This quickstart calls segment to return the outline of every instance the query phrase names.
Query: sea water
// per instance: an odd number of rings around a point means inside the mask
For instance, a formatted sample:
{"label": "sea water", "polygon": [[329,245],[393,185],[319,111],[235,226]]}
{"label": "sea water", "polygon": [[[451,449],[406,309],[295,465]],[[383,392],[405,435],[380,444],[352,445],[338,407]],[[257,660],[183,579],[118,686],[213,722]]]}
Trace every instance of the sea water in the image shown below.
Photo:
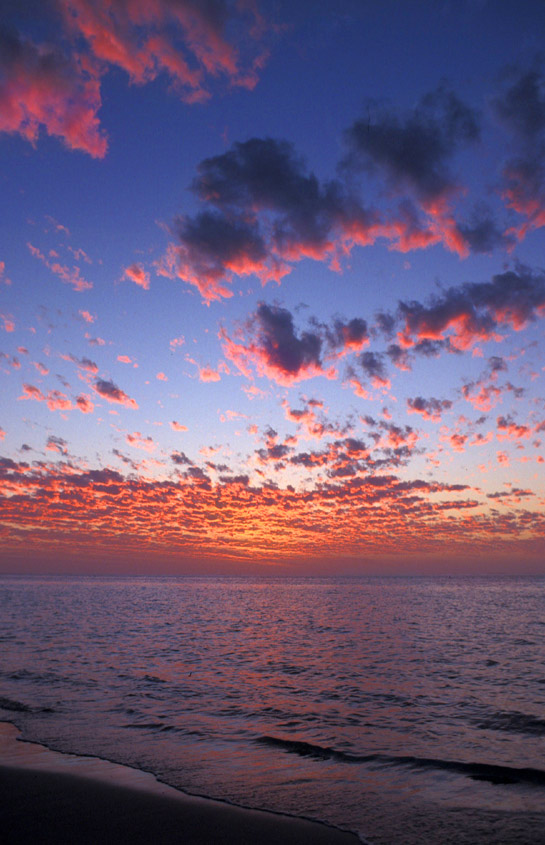
{"label": "sea water", "polygon": [[0,579],[0,718],[14,722],[28,739],[40,741],[57,750],[96,755],[155,773],[160,779],[187,792],[316,819],[357,832],[364,841],[378,845],[397,843],[545,843],[545,580],[537,578],[228,578],[4,577]]}

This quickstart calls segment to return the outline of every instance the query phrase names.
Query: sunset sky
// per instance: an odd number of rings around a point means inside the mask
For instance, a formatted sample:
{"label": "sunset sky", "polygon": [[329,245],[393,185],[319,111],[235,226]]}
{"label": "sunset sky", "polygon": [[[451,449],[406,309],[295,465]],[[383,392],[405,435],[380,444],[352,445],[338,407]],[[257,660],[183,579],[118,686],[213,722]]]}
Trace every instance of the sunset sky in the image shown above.
{"label": "sunset sky", "polygon": [[545,4],[540,0],[263,0],[2,0],[0,22],[0,455],[0,569],[6,572],[274,573],[545,572]]}

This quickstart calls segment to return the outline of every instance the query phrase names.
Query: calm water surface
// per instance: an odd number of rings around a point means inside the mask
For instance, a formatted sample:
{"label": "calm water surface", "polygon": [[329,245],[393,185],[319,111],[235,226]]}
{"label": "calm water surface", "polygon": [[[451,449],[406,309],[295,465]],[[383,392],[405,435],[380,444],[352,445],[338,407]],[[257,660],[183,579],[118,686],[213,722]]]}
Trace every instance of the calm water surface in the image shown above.
{"label": "calm water surface", "polygon": [[545,843],[545,579],[411,578],[311,579],[39,578],[0,578],[0,717],[18,724],[26,736],[59,750],[93,754],[154,772],[164,781],[193,793],[314,818],[356,831],[368,843]]}

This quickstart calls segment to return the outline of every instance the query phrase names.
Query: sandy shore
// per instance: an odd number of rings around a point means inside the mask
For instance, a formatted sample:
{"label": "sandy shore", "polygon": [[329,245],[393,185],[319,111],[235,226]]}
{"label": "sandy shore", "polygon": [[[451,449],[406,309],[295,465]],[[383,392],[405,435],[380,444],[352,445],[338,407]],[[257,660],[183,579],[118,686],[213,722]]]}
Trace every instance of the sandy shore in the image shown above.
{"label": "sandy shore", "polygon": [[357,837],[320,824],[276,814],[239,808],[221,802],[189,796],[159,782],[151,775],[101,760],[57,753],[37,744],[17,741],[17,728],[3,724],[0,733],[0,828],[4,845],[88,845],[112,845],[116,843],[146,843],[194,845],[232,843],[255,845],[356,845]]}

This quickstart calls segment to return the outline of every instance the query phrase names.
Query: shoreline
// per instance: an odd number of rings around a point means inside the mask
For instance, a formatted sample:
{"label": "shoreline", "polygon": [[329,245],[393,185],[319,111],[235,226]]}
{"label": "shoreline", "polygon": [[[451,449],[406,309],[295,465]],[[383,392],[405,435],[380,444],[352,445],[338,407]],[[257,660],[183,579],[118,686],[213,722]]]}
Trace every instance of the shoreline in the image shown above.
{"label": "shoreline", "polygon": [[18,739],[19,730],[12,722],[2,721],[0,725],[0,791],[3,797],[0,819],[5,845],[29,845],[38,841],[43,845],[110,843],[148,843],[199,845],[229,843],[275,845],[280,841],[290,845],[362,845],[358,836],[320,822],[263,810],[248,809],[210,798],[194,796],[158,781],[153,774],[98,758],[54,751],[38,743]]}

